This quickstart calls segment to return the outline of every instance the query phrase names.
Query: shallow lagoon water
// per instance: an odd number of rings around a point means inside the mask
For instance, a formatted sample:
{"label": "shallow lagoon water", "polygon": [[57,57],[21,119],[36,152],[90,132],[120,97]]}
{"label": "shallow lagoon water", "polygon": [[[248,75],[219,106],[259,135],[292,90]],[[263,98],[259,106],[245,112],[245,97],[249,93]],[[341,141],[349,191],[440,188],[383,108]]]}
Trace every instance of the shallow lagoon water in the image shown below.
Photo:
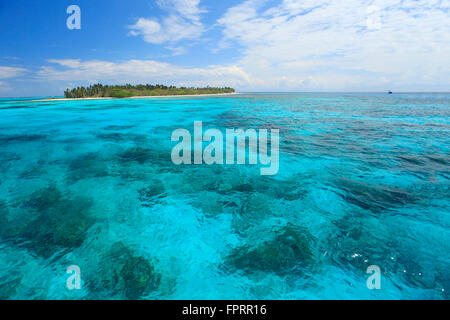
{"label": "shallow lagoon water", "polygon": [[[447,299],[450,288],[450,200],[449,196],[450,94],[271,94],[267,93],[214,97],[49,102],[0,98],[0,299]],[[203,121],[204,129],[213,128],[276,128],[280,129],[280,171],[275,177],[261,176],[258,166],[174,166],[171,161],[171,133],[178,128],[193,130],[193,121]],[[81,267],[82,289],[69,291],[66,287],[66,270],[71,264]],[[382,270],[381,290],[368,290],[366,268],[377,264]]]}

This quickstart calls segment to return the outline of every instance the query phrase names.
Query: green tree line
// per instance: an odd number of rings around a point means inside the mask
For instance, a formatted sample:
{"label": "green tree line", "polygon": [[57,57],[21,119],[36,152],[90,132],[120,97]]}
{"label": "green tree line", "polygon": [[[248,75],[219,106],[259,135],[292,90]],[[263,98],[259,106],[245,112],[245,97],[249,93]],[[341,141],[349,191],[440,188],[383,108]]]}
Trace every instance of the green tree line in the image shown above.
{"label": "green tree line", "polygon": [[219,88],[215,87],[207,87],[201,88],[168,86],[157,84],[158,85],[145,84],[133,85],[129,84],[123,85],[109,85],[96,84],[86,87],[79,87],[65,90],[64,95],[67,98],[78,98],[101,97],[108,97],[123,98],[137,96],[155,96],[178,95],[190,95],[209,94],[230,93],[234,93],[235,89],[228,87]]}

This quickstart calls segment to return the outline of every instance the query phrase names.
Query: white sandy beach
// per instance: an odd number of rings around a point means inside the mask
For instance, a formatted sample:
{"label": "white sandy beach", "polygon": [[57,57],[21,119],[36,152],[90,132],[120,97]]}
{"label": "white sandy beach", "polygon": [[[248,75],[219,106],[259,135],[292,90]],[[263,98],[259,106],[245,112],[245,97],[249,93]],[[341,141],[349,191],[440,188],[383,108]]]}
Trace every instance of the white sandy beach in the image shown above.
{"label": "white sandy beach", "polygon": [[220,96],[222,96],[235,95],[240,93],[235,92],[233,93],[208,94],[188,95],[176,95],[154,96],[138,96],[123,98],[106,97],[76,98],[52,98],[46,99],[32,100],[32,102],[47,102],[66,101],[70,101],[97,100],[105,100],[128,99],[134,99],[157,98],[173,98],[196,97]]}

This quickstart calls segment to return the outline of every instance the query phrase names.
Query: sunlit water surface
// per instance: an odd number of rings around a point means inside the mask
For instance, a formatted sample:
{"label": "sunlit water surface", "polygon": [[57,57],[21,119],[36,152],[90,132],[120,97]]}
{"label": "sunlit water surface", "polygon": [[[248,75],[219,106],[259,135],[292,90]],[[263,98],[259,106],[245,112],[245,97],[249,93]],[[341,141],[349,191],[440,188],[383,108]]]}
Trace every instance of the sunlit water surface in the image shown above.
{"label": "sunlit water surface", "polygon": [[[227,97],[175,98],[51,102],[11,99],[0,99],[0,299],[447,299],[450,288],[450,236],[449,195],[450,95],[440,94],[241,94]],[[174,166],[171,161],[171,133],[178,128],[192,129],[195,120],[203,121],[204,129],[249,128],[278,128],[280,132],[280,171],[275,177],[261,176],[258,166],[241,165],[217,166]],[[71,265],[80,266],[82,282],[81,290],[68,290],[66,268]],[[366,269],[377,264],[382,270],[380,290],[368,290]]]}

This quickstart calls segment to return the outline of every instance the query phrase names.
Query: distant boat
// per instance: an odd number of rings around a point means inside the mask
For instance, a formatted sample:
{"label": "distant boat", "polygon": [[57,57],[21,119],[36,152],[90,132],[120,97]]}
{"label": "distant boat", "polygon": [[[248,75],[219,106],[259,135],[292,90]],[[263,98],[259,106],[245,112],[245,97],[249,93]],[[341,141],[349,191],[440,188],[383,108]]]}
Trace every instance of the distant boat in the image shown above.
{"label": "distant boat", "polygon": [[393,94],[393,92],[391,91],[389,91],[388,94]]}

